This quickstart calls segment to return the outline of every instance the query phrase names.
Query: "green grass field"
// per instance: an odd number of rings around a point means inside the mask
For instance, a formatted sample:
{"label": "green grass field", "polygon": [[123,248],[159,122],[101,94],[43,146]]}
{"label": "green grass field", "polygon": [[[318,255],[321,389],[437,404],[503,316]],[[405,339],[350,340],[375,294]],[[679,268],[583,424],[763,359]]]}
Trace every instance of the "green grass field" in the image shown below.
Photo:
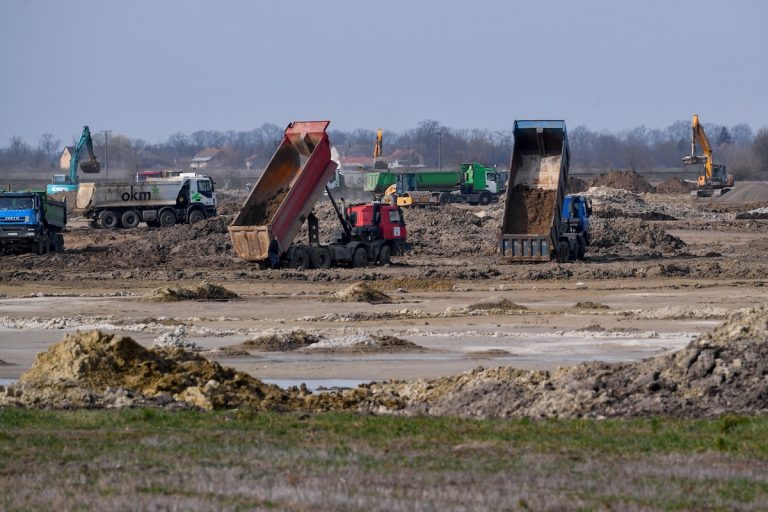
{"label": "green grass field", "polygon": [[728,416],[715,420],[674,420],[668,419],[587,421],[467,420],[444,418],[409,418],[331,414],[308,416],[233,411],[212,413],[152,410],[54,412],[0,409],[0,509],[5,510],[382,510],[639,510],[763,510],[768,508],[768,418]]}

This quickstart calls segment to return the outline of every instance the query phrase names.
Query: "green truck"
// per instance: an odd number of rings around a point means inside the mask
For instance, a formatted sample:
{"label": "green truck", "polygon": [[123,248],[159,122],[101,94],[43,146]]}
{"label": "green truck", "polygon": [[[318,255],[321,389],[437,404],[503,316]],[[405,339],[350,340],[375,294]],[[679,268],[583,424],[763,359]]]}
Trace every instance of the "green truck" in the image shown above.
{"label": "green truck", "polygon": [[364,190],[372,193],[376,197],[381,197],[391,185],[396,185],[398,195],[416,191],[428,192],[436,198],[435,202],[443,205],[451,203],[487,204],[498,201],[499,196],[504,190],[508,173],[485,166],[476,162],[462,164],[460,170],[437,171],[429,170],[420,171],[408,170],[389,170],[385,172],[372,172],[367,174]]}

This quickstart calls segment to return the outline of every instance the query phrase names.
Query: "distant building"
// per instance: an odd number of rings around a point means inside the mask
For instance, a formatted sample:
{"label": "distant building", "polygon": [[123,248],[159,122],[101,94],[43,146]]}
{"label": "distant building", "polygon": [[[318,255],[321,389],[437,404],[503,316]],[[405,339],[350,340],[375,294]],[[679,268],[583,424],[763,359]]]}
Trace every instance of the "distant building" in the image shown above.
{"label": "distant building", "polygon": [[206,148],[197,153],[191,161],[190,164],[190,168],[195,169],[202,169],[210,167],[221,167],[224,154],[223,150],[219,148]]}
{"label": "distant building", "polygon": [[64,170],[68,170],[70,166],[72,156],[75,150],[75,146],[65,146],[64,150],[63,150],[59,160],[59,164],[60,168]]}

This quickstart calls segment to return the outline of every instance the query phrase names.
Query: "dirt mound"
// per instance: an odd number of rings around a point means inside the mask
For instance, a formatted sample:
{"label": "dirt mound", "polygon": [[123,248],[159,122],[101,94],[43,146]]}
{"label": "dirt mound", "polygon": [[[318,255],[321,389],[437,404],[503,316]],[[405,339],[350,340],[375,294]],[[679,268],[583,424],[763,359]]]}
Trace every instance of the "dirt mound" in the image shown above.
{"label": "dirt mound", "polygon": [[20,384],[15,391],[20,405],[55,407],[101,407],[109,405],[108,400],[114,389],[123,389],[161,404],[177,404],[207,409],[245,406],[261,410],[279,410],[296,407],[301,400],[275,386],[265,384],[247,374],[223,367],[200,356],[180,349],[146,349],[130,338],[94,331],[71,334],[38,356],[33,366],[21,376]]}
{"label": "dirt mound", "polygon": [[153,340],[153,347],[158,348],[178,348],[192,352],[200,352],[204,349],[192,341],[187,339],[187,327],[184,325],[177,325],[174,329],[159,336]]}
{"label": "dirt mound", "polygon": [[228,347],[226,348],[269,352],[281,352],[297,350],[319,342],[324,338],[320,336],[308,333],[300,329],[289,331],[283,331],[269,332],[256,338],[247,340],[239,344]]}
{"label": "dirt mound", "polygon": [[571,176],[569,176],[568,179],[567,189],[567,193],[573,194],[585,192],[589,189],[589,183],[585,180]]}
{"label": "dirt mound", "polygon": [[456,376],[435,380],[375,386],[378,392],[396,392],[408,398],[408,412],[471,417],[644,417],[656,415],[684,417],[709,417],[727,413],[764,413],[768,408],[768,384],[764,377],[768,372],[768,306],[733,315],[724,325],[692,341],[684,350],[634,363],[613,364],[594,362],[558,370],[553,374],[542,371],[528,371],[509,368],[478,369]]}
{"label": "dirt mound", "polygon": [[577,302],[573,308],[580,309],[601,310],[610,309],[610,307],[604,304],[596,302],[588,301],[581,302]]}
{"label": "dirt mound", "polygon": [[394,336],[386,335],[350,335],[338,338],[328,339],[324,339],[317,343],[303,350],[304,352],[339,353],[385,353],[408,352],[423,352],[429,350],[409,341]]}
{"label": "dirt mound", "polygon": [[606,174],[602,174],[592,179],[590,183],[591,186],[604,186],[614,188],[627,190],[635,193],[654,192],[654,187],[642,176],[634,171],[621,171],[615,170]]}
{"label": "dirt mound", "polygon": [[240,298],[237,294],[219,285],[204,283],[190,288],[178,287],[160,287],[153,290],[143,296],[140,300],[143,302],[173,302],[189,300],[198,300],[202,301],[219,300],[228,300]]}
{"label": "dirt mound", "polygon": [[359,282],[334,293],[326,300],[340,302],[363,302],[371,304],[388,304],[393,302],[390,296],[374,288],[368,284],[363,282]]}
{"label": "dirt mound", "polygon": [[553,219],[556,195],[555,190],[533,189],[523,185],[516,185],[513,189],[510,197],[511,205],[507,212],[507,217],[505,221],[505,232],[512,234],[541,234],[548,233]]}
{"label": "dirt mound", "polygon": [[656,192],[663,194],[685,194],[689,193],[697,188],[696,184],[687,182],[679,178],[671,177],[656,186]]}
{"label": "dirt mound", "polygon": [[686,245],[682,240],[667,233],[663,228],[656,224],[652,224],[638,219],[605,219],[595,218],[591,220],[592,238],[590,253],[610,252],[614,254],[641,255],[647,254],[649,250],[656,250],[665,253],[671,253],[679,250]]}
{"label": "dirt mound", "polygon": [[768,219],[768,207],[762,207],[743,212],[740,212],[735,215],[735,218],[740,220],[744,219],[749,220]]}
{"label": "dirt mound", "polygon": [[469,311],[500,311],[504,312],[509,311],[516,311],[527,310],[527,307],[517,304],[505,298],[492,297],[470,305],[465,308]]}
{"label": "dirt mound", "polygon": [[736,183],[734,188],[730,191],[715,200],[719,203],[768,203],[768,183],[762,182],[755,182],[747,183],[743,182],[741,183]]}

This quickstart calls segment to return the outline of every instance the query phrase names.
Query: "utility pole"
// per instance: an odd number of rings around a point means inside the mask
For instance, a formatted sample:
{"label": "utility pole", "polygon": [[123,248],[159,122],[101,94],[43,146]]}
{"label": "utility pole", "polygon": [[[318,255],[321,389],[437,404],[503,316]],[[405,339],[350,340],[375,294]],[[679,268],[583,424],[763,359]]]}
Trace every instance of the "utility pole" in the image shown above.
{"label": "utility pole", "polygon": [[438,138],[438,169],[442,171],[442,132],[437,130],[436,134]]}
{"label": "utility pole", "polygon": [[105,179],[108,179],[108,137],[112,130],[103,130],[103,131],[105,138]]}

